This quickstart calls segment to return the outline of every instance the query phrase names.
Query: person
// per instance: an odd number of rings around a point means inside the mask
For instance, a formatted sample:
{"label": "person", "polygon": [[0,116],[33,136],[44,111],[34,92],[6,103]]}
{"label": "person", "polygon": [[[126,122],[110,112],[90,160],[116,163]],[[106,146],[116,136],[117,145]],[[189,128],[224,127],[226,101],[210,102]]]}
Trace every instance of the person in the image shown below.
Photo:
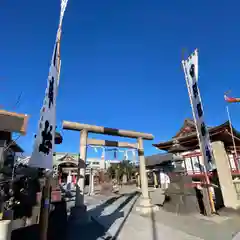
{"label": "person", "polygon": [[70,170],[67,178],[67,191],[70,192],[71,191],[72,183],[72,176]]}
{"label": "person", "polygon": [[168,175],[166,173],[160,172],[160,180],[161,188],[166,189],[167,189],[169,184],[170,184],[170,179]]}
{"label": "person", "polygon": [[138,189],[138,173],[136,171],[135,176],[136,186]]}
{"label": "person", "polygon": [[158,186],[159,186],[157,177],[156,172],[153,172],[153,179],[154,185],[154,189],[158,188]]}
{"label": "person", "polygon": [[138,173],[136,173],[136,184],[138,189],[142,188],[141,187],[141,185],[140,174]]}

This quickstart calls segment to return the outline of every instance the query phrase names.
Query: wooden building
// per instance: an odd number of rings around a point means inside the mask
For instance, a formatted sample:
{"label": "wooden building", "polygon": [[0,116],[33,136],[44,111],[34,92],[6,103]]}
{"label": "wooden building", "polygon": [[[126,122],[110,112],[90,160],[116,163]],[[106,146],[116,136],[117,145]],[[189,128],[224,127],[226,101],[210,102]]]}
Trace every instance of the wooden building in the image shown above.
{"label": "wooden building", "polygon": [[[25,151],[17,144],[17,140],[20,136],[24,136],[25,135],[27,131],[27,127],[29,116],[26,114],[22,114],[14,112],[10,112],[5,110],[0,110],[0,168],[1,168],[5,165],[13,165],[15,157],[16,157],[16,153],[22,153]],[[56,144],[61,144],[62,142],[62,137],[60,133],[56,132],[55,141]],[[20,135],[17,138],[17,139],[13,139],[13,133],[16,133]]]}
{"label": "wooden building", "polygon": [[[68,174],[70,172],[72,176],[77,176],[78,164],[79,154],[75,153],[63,153],[57,152],[59,153],[54,153],[54,157],[53,162],[54,165],[58,170],[60,174],[59,177],[62,181],[66,182]],[[87,158],[86,160],[86,164],[82,161],[80,161],[80,165],[81,163],[83,168],[84,165],[86,168],[86,175],[87,177],[90,173],[90,169],[99,170],[101,169],[105,169],[106,165],[104,160],[103,159],[93,158]]]}
{"label": "wooden building", "polygon": [[[190,119],[186,119],[183,124],[179,131],[170,140],[154,144],[152,145],[160,150],[163,150],[169,153],[173,153],[177,155],[181,155],[184,159],[183,166],[187,171],[188,175],[201,175],[203,171],[202,170],[203,159],[200,153],[198,140],[195,126],[194,121]],[[235,157],[234,152],[233,141],[231,133],[231,127],[229,121],[226,122],[218,126],[212,127],[208,127],[210,136],[211,142],[220,141],[224,143],[225,149],[228,155],[229,159],[229,167],[231,168],[232,174],[239,174],[239,168],[238,159]],[[237,151],[240,151],[240,133],[232,126],[234,139],[236,145]]]}
{"label": "wooden building", "polygon": [[28,116],[25,114],[21,114],[13,112],[9,112],[4,110],[0,110],[0,168],[4,166],[5,165],[13,165],[16,153],[22,153],[23,149],[19,146],[13,138],[13,133],[17,133],[21,135],[25,135],[26,133],[27,126],[28,120]]}

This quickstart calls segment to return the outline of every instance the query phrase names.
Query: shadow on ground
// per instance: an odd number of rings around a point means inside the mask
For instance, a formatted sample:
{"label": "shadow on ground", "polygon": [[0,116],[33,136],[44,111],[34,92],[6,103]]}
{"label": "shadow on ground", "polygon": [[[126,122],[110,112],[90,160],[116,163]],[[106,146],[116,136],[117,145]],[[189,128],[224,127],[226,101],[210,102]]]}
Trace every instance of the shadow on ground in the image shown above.
{"label": "shadow on ground", "polygon": [[[67,213],[66,204],[67,203],[64,201],[52,203],[54,206],[54,210],[50,212],[49,216],[47,240],[65,240],[66,238],[67,233],[66,229],[67,219]],[[32,225],[27,227],[23,227],[18,229],[13,230],[11,236],[11,240],[17,240],[21,239],[28,240],[39,240],[41,239],[40,234],[40,228],[39,224],[34,224]]]}
{"label": "shadow on ground", "polygon": [[[127,194],[122,194],[116,197],[111,198],[95,208],[88,211],[89,216],[92,216],[90,222],[82,226],[69,222],[68,226],[67,235],[67,239],[72,240],[84,239],[89,240],[95,240],[99,238],[106,239],[116,239],[117,236],[109,236],[108,231],[111,226],[118,218],[125,217],[123,210],[121,213],[121,211],[135,196],[140,194],[137,192],[133,192],[135,193]],[[120,198],[126,196],[127,196],[126,200],[120,204],[114,212],[110,214],[105,216],[101,216],[101,214],[107,206],[111,205],[112,204]],[[124,219],[117,231],[116,235],[118,235],[122,228],[124,224]],[[99,223],[103,223],[104,224],[99,224]]]}

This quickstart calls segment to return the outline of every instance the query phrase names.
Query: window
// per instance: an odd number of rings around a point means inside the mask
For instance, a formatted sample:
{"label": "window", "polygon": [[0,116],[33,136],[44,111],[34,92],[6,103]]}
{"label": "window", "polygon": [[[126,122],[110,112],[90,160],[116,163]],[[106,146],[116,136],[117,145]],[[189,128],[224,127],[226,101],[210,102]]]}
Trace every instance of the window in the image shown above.
{"label": "window", "polygon": [[97,162],[92,162],[92,165],[99,165],[101,163]]}

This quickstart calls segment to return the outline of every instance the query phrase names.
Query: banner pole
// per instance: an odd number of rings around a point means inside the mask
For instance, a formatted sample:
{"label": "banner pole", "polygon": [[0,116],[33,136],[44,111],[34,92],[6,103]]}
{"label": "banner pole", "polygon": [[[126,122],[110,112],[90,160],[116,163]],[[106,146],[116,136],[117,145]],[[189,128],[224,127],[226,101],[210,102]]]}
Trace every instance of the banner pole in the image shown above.
{"label": "banner pole", "polygon": [[[198,140],[201,153],[202,157],[204,158],[203,148],[201,143],[200,136],[197,126],[197,121],[194,112],[193,102],[191,96],[190,91],[190,87],[188,81],[187,82],[188,77],[186,71],[185,62],[186,61],[182,60],[182,65],[186,82],[187,87],[190,101],[191,108],[193,112],[193,116],[196,128],[196,131]],[[212,213],[216,212],[215,211],[215,207],[213,199],[212,194],[209,188],[211,184],[209,178],[205,164],[204,162],[203,164],[204,176],[206,183],[207,195],[209,196],[205,196],[205,199],[208,199],[207,203],[205,200],[206,208],[208,209],[210,208]],[[203,196],[205,193],[205,191],[203,191]],[[208,212],[207,209],[206,212]]]}
{"label": "banner pole", "polygon": [[49,176],[45,175],[45,182],[44,186],[42,190],[41,206],[40,213],[39,228],[40,236],[40,240],[47,240],[49,214],[50,209],[51,195],[51,176]]}
{"label": "banner pole", "polygon": [[[34,148],[30,163],[36,167],[46,169],[44,178],[45,178],[44,186],[42,190],[41,203],[40,217],[39,226],[40,236],[40,240],[47,240],[48,236],[48,224],[50,208],[51,200],[51,186],[53,175],[52,167],[53,161],[53,154],[55,143],[56,119],[56,98],[58,90],[60,74],[61,65],[60,52],[60,45],[62,30],[62,23],[64,15],[68,0],[61,0],[61,8],[58,28],[56,38],[48,79],[48,82],[43,105],[41,112],[38,134],[35,140]],[[48,168],[51,171],[47,171]]]}

